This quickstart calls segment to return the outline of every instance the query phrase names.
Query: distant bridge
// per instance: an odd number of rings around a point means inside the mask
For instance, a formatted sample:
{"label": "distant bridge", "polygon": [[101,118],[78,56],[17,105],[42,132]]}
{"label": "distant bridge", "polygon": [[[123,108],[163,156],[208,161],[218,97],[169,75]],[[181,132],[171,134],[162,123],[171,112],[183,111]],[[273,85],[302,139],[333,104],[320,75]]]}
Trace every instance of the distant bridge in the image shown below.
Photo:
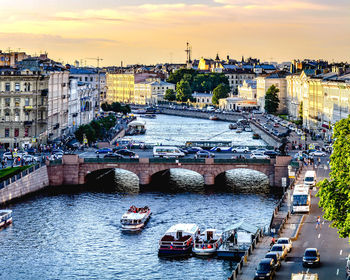
{"label": "distant bridge", "polygon": [[268,177],[270,185],[276,187],[282,187],[282,177],[288,178],[288,166],[291,160],[291,156],[279,156],[275,159],[266,160],[248,159],[215,159],[211,158],[201,159],[188,159],[184,158],[179,160],[173,159],[146,158],[134,159],[110,159],[88,158],[79,158],[78,155],[64,155],[62,159],[57,161],[51,162],[48,166],[49,184],[55,186],[65,184],[85,184],[87,175],[97,170],[119,168],[135,173],[139,179],[140,185],[148,185],[151,181],[152,176],[158,172],[168,170],[174,168],[181,168],[194,171],[200,174],[204,177],[204,181],[206,185],[214,185],[216,176],[230,170],[240,168],[255,170],[265,174]]}

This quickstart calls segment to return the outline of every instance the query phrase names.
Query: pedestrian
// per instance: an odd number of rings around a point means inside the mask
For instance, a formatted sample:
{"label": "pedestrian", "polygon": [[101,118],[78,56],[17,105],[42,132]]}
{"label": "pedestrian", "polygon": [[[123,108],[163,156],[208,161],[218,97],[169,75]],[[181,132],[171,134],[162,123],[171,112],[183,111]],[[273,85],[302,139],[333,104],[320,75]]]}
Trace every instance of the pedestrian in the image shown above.
{"label": "pedestrian", "polygon": [[318,229],[318,226],[321,230],[321,221],[320,216],[317,216],[316,223],[316,229]]}
{"label": "pedestrian", "polygon": [[275,237],[273,236],[271,241],[270,246],[271,247],[275,244],[276,240],[275,242]]}

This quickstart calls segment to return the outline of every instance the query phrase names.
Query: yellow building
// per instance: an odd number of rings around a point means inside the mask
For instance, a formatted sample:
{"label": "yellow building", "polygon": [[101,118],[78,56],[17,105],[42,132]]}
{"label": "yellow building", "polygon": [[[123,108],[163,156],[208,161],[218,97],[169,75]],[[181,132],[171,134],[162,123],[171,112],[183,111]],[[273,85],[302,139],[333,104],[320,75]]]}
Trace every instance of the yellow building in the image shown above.
{"label": "yellow building", "polygon": [[106,96],[106,101],[109,103],[117,102],[130,103],[134,103],[134,91],[135,75],[133,74],[119,74],[107,73],[106,76],[107,91]]}

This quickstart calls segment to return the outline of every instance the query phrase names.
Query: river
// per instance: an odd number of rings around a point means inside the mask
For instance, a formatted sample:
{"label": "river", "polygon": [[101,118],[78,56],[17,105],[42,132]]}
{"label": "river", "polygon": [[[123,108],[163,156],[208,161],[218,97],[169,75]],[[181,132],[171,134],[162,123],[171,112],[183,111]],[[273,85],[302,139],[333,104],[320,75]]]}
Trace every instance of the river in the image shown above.
{"label": "river", "polygon": [[[243,219],[247,222],[261,227],[268,225],[277,200],[275,196],[254,194],[210,193],[210,192],[173,194],[161,192],[142,192],[138,194],[126,194],[80,190],[64,186],[54,189],[49,188],[45,191],[8,206],[13,212],[13,225],[0,231],[1,260],[0,265],[0,279],[118,279],[122,280],[137,279],[189,279],[228,279],[236,263],[215,258],[198,258],[192,257],[179,260],[160,259],[157,254],[158,242],[169,226],[178,223],[197,223],[202,231],[206,228],[212,227],[223,230],[228,226]],[[188,140],[207,139],[224,140],[231,139],[245,145],[263,145],[262,141],[251,139],[251,133],[236,134],[228,130],[228,123],[189,118],[159,115],[157,119],[147,120],[147,135],[134,137],[150,142],[158,142],[174,144]],[[151,208],[153,215],[144,230],[138,234],[126,234],[121,231],[120,221],[121,215],[132,205],[139,207],[147,205]],[[127,175],[125,180],[132,181]],[[192,180],[186,175],[186,180]]]}

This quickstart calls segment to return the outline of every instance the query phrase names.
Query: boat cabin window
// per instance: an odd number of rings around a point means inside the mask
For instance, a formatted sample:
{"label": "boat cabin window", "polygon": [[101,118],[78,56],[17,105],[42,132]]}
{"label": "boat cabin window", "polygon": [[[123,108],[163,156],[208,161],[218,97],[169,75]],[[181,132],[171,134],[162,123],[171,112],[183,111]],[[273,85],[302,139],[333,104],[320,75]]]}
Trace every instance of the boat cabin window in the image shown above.
{"label": "boat cabin window", "polygon": [[176,236],[177,239],[181,239],[183,235],[183,232],[181,231],[177,231]]}
{"label": "boat cabin window", "polygon": [[213,239],[213,232],[212,231],[208,231],[207,234],[207,240]]}

